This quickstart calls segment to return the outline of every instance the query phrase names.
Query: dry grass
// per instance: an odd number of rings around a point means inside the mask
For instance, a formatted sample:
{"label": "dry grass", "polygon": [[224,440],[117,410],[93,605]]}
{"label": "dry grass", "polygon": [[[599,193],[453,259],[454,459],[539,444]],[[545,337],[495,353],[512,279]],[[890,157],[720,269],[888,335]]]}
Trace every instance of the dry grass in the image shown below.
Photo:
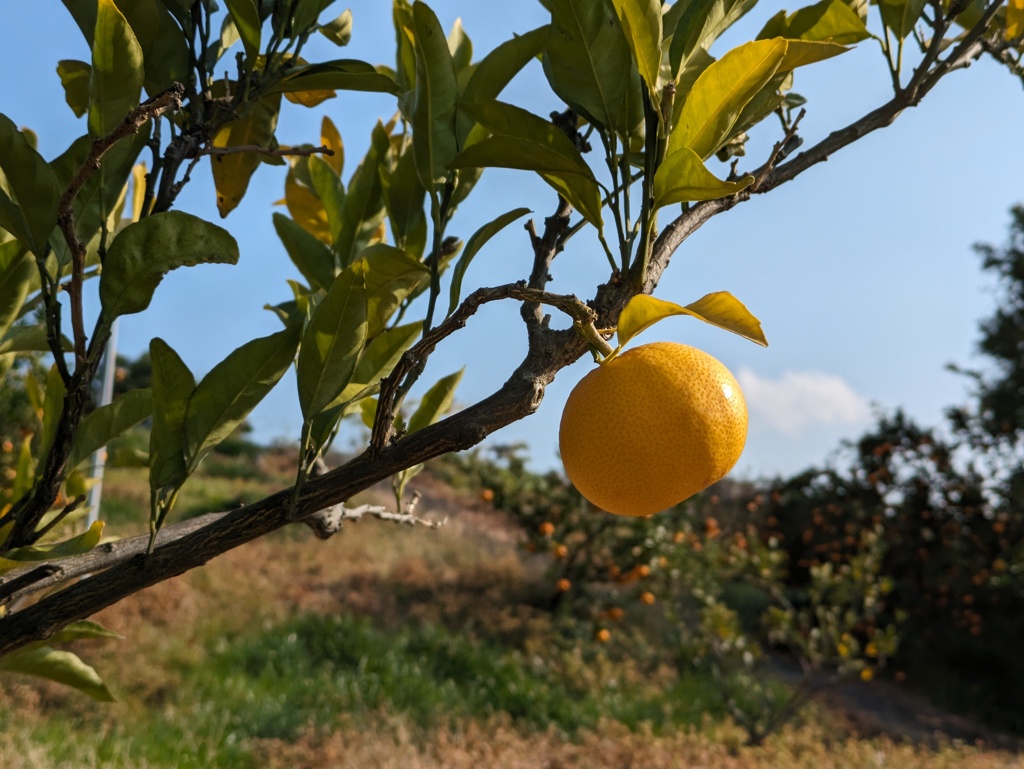
{"label": "dry grass", "polygon": [[[629,769],[672,767],[715,767],[719,769],[913,767],[928,769],[1024,767],[1022,756],[954,743],[931,748],[894,742],[884,737],[858,738],[844,721],[819,710],[757,749],[742,748],[743,733],[727,724],[708,720],[701,729],[658,735],[610,721],[571,736],[552,728],[538,732],[504,718],[456,719],[425,726],[400,713],[334,714],[329,722],[309,723],[296,738],[232,740],[229,714],[218,712],[215,702],[182,702],[191,670],[209,661],[211,649],[230,647],[236,640],[304,615],[364,615],[385,628],[426,623],[528,651],[544,649],[552,623],[538,590],[538,562],[523,560],[512,529],[476,502],[462,498],[426,479],[421,513],[449,516],[449,524],[436,532],[388,525],[371,520],[348,526],[340,536],[322,544],[301,528],[256,541],[183,576],[160,584],[103,611],[96,619],[126,636],[124,641],[81,644],[78,649],[112,684],[122,701],[102,707],[61,687],[14,677],[2,679],[0,725],[6,735],[0,753],[2,769],[53,769],[212,766],[286,768],[341,767],[422,769],[467,767]],[[105,491],[124,508],[146,503],[137,475],[114,474]],[[625,685],[652,685],[632,670]],[[225,479],[217,494],[232,494],[236,481]],[[360,501],[387,501],[381,490]],[[187,731],[201,720],[206,731]],[[580,667],[579,676],[602,674]],[[146,724],[148,730],[132,731],[134,724]],[[158,750],[144,741],[160,741]]]}

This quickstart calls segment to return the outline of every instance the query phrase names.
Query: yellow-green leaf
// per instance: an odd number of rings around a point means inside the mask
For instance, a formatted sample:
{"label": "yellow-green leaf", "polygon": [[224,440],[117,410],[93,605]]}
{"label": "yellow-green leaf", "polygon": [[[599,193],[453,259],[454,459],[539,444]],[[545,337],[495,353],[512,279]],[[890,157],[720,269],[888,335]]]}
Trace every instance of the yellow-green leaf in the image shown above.
{"label": "yellow-green leaf", "polygon": [[732,332],[763,346],[768,346],[758,319],[737,299],[731,293],[722,291],[711,293],[684,307],[675,303],[642,294],[632,297],[620,315],[617,330],[617,334],[620,348],[642,331],[667,317],[678,315],[687,315]]}
{"label": "yellow-green leaf", "polygon": [[[280,106],[280,96],[275,95],[263,99],[251,107],[249,112],[238,120],[231,122],[220,129],[213,139],[213,147],[220,148],[245,146],[272,147]],[[260,162],[260,156],[252,152],[237,152],[233,154],[212,156],[211,167],[217,194],[217,206],[221,217],[226,217],[241,201],[248,187],[250,179]]]}
{"label": "yellow-green leaf", "polygon": [[661,48],[662,34],[662,7],[659,0],[611,0],[624,32],[640,75],[648,85],[653,100],[657,103],[659,93],[658,85],[662,56]]}
{"label": "yellow-green leaf", "polygon": [[451,408],[454,398],[455,391],[461,379],[465,369],[464,368],[440,379],[425,393],[418,406],[408,423],[407,433],[411,434],[434,423]]}
{"label": "yellow-green leaf", "polygon": [[98,0],[95,32],[92,47],[92,62],[89,84],[89,130],[95,136],[105,136],[138,105],[144,79],[143,58],[142,50],[130,25],[112,0]]}
{"label": "yellow-green leaf", "polygon": [[746,176],[736,182],[719,180],[706,167],[700,157],[688,147],[682,147],[667,157],[657,170],[654,181],[655,209],[675,203],[708,200],[735,194],[753,183],[753,176]]}
{"label": "yellow-green leaf", "polygon": [[86,531],[81,534],[66,540],[50,544],[34,545],[14,549],[5,554],[6,560],[21,562],[34,562],[50,560],[74,556],[89,552],[99,544],[104,526],[104,521],[95,521]]}
{"label": "yellow-green leaf", "polygon": [[88,63],[76,60],[60,60],[57,66],[57,71],[65,92],[65,100],[74,113],[76,117],[81,117],[88,111],[89,103],[89,82],[92,69]]}
{"label": "yellow-green leaf", "polygon": [[323,158],[332,168],[338,176],[341,176],[344,165],[344,145],[340,133],[335,125],[328,116],[325,115],[322,120],[321,127],[321,144],[331,150],[333,154],[329,155],[324,155]]}
{"label": "yellow-green leaf", "polygon": [[0,658],[0,671],[27,674],[52,680],[77,689],[98,701],[112,701],[116,699],[96,671],[71,652],[54,649],[45,645],[23,648]]}
{"label": "yellow-green leaf", "polygon": [[728,137],[743,109],[770,80],[779,68],[786,54],[787,44],[784,39],[748,42],[728,52],[719,60],[713,63],[700,75],[687,95],[678,120],[669,138],[668,155],[672,154],[682,147],[689,147],[702,159],[709,158]]}
{"label": "yellow-green leaf", "polygon": [[459,95],[455,68],[445,35],[435,14],[425,3],[419,2],[413,5],[414,35],[414,47],[416,58],[416,83],[410,118],[413,128],[413,150],[420,182],[428,191],[443,182],[448,174],[448,165],[458,152],[456,129],[456,111]]}
{"label": "yellow-green leaf", "polygon": [[1024,34],[1024,0],[1009,0],[1006,12],[1004,38],[1009,41],[1014,40]]}

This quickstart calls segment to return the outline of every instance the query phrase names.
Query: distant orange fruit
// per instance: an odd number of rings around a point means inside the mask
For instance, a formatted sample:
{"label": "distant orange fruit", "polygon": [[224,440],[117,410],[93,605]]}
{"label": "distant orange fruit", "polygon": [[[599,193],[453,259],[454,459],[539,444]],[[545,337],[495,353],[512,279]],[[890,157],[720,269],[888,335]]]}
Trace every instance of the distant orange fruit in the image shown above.
{"label": "distant orange fruit", "polygon": [[603,643],[607,643],[610,639],[611,635],[609,630],[603,628],[598,630],[595,636],[597,641]]}
{"label": "distant orange fruit", "polygon": [[541,535],[547,537],[551,536],[555,530],[553,523],[549,522],[544,522],[540,524],[538,530]]}
{"label": "distant orange fruit", "polygon": [[609,619],[616,621],[621,620],[624,615],[624,611],[621,607],[613,606],[607,612]]}
{"label": "distant orange fruit", "polygon": [[644,591],[640,597],[640,601],[644,604],[649,606],[654,604],[656,599],[653,593],[649,591]]}
{"label": "distant orange fruit", "polygon": [[560,592],[568,592],[571,588],[572,584],[571,581],[565,578],[563,578],[558,580],[556,584],[557,590]]}
{"label": "distant orange fruit", "polygon": [[655,342],[625,352],[586,375],[571,393],[563,411],[559,437],[561,455],[567,475],[583,496],[600,508],[624,516],[646,516],[671,507],[722,478],[736,464],[745,443],[748,417],[744,398],[736,380],[724,365],[703,351],[679,343]]}
{"label": "distant orange fruit", "polygon": [[493,490],[489,488],[484,488],[481,492],[480,496],[483,501],[488,503],[493,501],[495,497],[495,494]]}
{"label": "distant orange fruit", "polygon": [[565,559],[568,555],[568,550],[567,546],[563,545],[559,545],[554,548],[553,553],[556,558],[561,559]]}

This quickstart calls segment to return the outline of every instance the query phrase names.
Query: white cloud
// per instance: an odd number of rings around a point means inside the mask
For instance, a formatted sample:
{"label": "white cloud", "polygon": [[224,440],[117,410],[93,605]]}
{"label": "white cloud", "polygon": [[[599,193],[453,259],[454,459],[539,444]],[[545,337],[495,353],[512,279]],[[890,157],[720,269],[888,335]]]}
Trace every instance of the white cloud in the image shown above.
{"label": "white cloud", "polygon": [[785,371],[778,379],[767,379],[744,367],[738,373],[737,377],[745,396],[749,411],[783,433],[794,434],[807,427],[853,425],[866,421],[872,414],[867,399],[857,393],[839,376],[818,371]]}

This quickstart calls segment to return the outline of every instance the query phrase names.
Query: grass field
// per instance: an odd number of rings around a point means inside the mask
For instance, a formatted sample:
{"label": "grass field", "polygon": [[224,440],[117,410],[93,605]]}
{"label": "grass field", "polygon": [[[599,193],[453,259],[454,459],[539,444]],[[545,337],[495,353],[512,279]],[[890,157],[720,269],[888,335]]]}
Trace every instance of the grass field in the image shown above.
{"label": "grass field", "polygon": [[[608,646],[570,643],[557,612],[550,612],[541,556],[526,556],[517,545],[515,529],[480,503],[459,497],[429,482],[420,511],[451,519],[437,531],[361,521],[324,544],[297,527],[237,550],[195,571],[134,596],[103,612],[97,619],[124,635],[124,640],[82,643],[75,649],[98,669],[120,698],[115,704],[99,704],[58,686],[12,676],[0,679],[0,726],[5,736],[0,754],[3,769],[95,767],[576,767],[750,767],[950,767],[1024,767],[1021,756],[956,743],[929,747],[895,743],[886,737],[860,738],[824,708],[814,706],[760,749],[743,748],[743,734],[726,719],[712,683],[698,674],[683,677],[653,654],[621,655],[631,640],[625,631]],[[179,503],[184,514],[240,504],[278,486],[273,467],[255,477],[228,468],[194,483]],[[105,514],[120,534],[141,529],[148,491],[138,470],[114,470],[107,476]]]}

